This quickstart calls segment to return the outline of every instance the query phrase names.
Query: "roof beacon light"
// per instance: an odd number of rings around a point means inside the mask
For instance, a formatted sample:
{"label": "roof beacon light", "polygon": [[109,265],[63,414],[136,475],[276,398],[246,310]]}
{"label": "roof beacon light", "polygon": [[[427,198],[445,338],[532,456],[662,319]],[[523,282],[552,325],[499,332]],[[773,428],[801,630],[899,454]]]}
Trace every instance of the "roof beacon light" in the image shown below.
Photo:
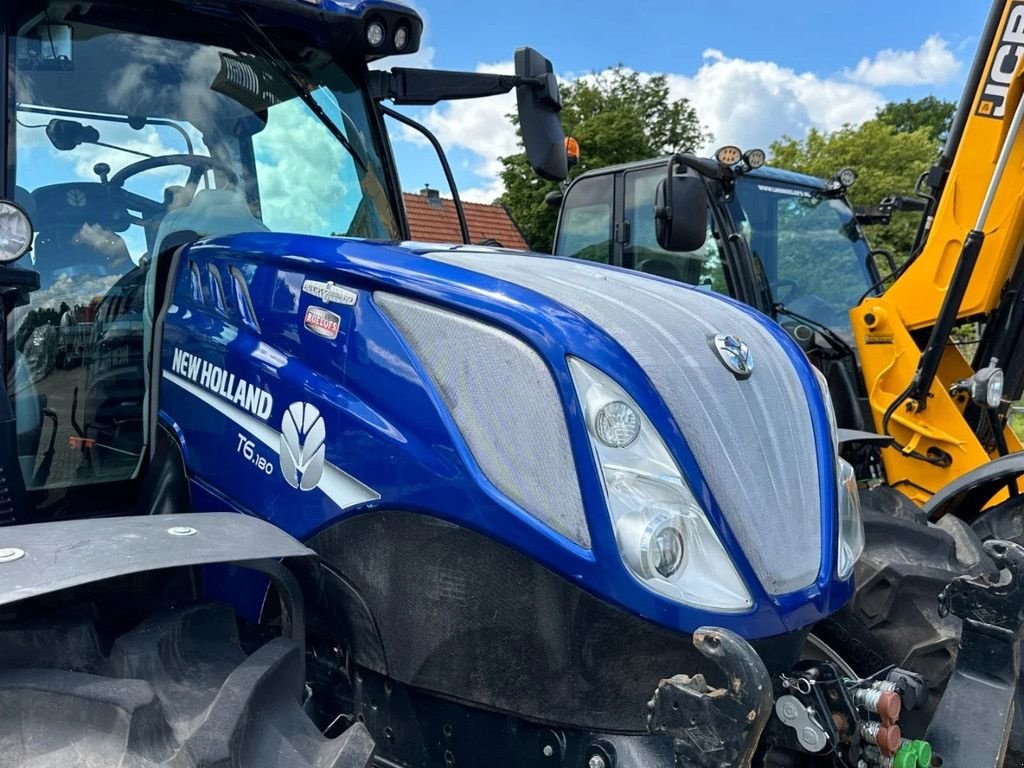
{"label": "roof beacon light", "polygon": [[844,188],[849,188],[857,181],[857,173],[852,168],[842,168],[836,176],[837,179]]}
{"label": "roof beacon light", "polygon": [[578,140],[571,136],[565,138],[565,149],[569,167],[573,167],[579,163],[581,155],[580,146]]}
{"label": "roof beacon light", "polygon": [[743,158],[747,165],[751,170],[755,170],[764,166],[766,162],[766,154],[764,150],[760,149],[752,149],[743,154]]}
{"label": "roof beacon light", "polygon": [[383,22],[376,20],[372,20],[368,25],[366,29],[366,39],[369,45],[374,48],[380,47],[384,42],[386,35],[386,31]]}
{"label": "roof beacon light", "polygon": [[16,261],[27,253],[31,247],[33,240],[33,228],[29,217],[21,207],[11,202],[0,200],[0,263],[10,263]]}
{"label": "roof beacon light", "polygon": [[722,164],[731,167],[739,163],[743,158],[743,154],[739,147],[731,145],[727,145],[718,149],[715,154],[715,159]]}

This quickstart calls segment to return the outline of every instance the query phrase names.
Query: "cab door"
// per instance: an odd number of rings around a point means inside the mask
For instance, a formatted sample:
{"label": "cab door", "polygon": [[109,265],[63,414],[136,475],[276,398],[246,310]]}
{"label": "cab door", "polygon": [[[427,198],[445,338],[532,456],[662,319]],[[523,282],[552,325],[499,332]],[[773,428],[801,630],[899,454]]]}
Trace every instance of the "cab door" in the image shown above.
{"label": "cab door", "polygon": [[698,250],[689,252],[672,252],[662,249],[657,242],[654,223],[654,201],[658,185],[665,177],[666,170],[664,165],[627,171],[623,174],[622,193],[622,219],[621,265],[638,271],[689,284],[707,290],[733,296],[729,266],[716,233],[720,231],[713,218],[713,211],[709,210],[707,238],[704,245]]}

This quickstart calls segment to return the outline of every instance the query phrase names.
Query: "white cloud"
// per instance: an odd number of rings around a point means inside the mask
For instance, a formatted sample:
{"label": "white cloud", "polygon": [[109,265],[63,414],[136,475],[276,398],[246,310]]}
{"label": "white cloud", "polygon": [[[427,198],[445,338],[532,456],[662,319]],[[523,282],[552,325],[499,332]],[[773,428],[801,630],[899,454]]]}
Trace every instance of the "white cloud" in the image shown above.
{"label": "white cloud", "polygon": [[494,177],[486,184],[466,189],[459,189],[460,196],[463,201],[490,204],[503,194],[505,190],[502,180],[498,177]]}
{"label": "white cloud", "polygon": [[427,69],[432,68],[435,55],[435,47],[422,45],[416,53],[386,57],[370,63],[370,69],[388,70],[394,67],[417,68]]}
{"label": "white cloud", "polygon": [[704,52],[702,65],[693,76],[668,74],[671,95],[675,98],[688,97],[702,123],[707,126],[713,137],[711,146],[699,148],[705,150],[725,144],[735,144],[744,148],[765,147],[772,141],[786,135],[803,137],[810,128],[834,130],[848,123],[858,123],[870,118],[886,99],[874,89],[832,78],[823,78],[808,72],[799,72],[770,61],[755,61],[729,57],[720,51],[711,49]]}
{"label": "white cloud", "polygon": [[878,87],[891,86],[912,86],[945,84],[958,74],[960,63],[944,39],[937,35],[932,35],[916,51],[906,51],[887,49],[879,52],[873,57],[863,57],[853,70],[846,70],[844,74],[852,81]]}

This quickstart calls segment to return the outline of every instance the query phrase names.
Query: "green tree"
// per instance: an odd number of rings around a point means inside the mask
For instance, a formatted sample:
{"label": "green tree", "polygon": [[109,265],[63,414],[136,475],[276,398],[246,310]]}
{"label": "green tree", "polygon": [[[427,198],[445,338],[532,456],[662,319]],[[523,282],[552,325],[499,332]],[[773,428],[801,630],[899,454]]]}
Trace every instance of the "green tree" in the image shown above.
{"label": "green tree", "polygon": [[911,133],[920,129],[926,129],[937,145],[944,141],[952,122],[956,107],[956,103],[939,99],[933,96],[928,96],[918,100],[908,100],[901,102],[892,102],[879,109],[876,116],[878,120],[890,126],[900,133]]}
{"label": "green tree", "polygon": [[[699,122],[695,111],[687,99],[670,99],[667,77],[661,76],[647,77],[618,66],[603,72],[580,78],[562,88],[562,121],[566,134],[577,138],[582,149],[581,161],[572,172],[573,177],[589,169],[654,157],[674,151],[696,148],[710,138]],[[545,252],[551,250],[557,212],[544,203],[545,195],[557,188],[557,183],[539,179],[531,169],[524,152],[500,159],[503,165],[501,175],[506,191],[498,201],[508,209],[532,249]]]}
{"label": "green tree", "polygon": [[[877,206],[884,197],[891,195],[912,196],[918,178],[934,162],[940,146],[931,126],[923,125],[913,130],[903,132],[879,116],[856,127],[848,126],[829,134],[813,129],[803,141],[787,137],[771,144],[771,165],[830,179],[842,167],[851,167],[858,172],[858,180],[847,193],[854,208]],[[891,225],[867,227],[867,234],[873,248],[888,249],[900,262],[909,256],[920,215],[913,213],[895,213]]]}

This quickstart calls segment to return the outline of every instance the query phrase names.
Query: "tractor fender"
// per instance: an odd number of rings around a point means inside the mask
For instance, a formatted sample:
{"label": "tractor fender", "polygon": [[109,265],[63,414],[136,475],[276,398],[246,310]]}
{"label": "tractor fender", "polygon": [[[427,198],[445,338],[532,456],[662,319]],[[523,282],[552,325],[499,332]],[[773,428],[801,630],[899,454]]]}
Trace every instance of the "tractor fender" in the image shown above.
{"label": "tractor fender", "polygon": [[1024,453],[1014,453],[994,460],[963,475],[940,490],[924,505],[923,510],[929,521],[935,522],[947,514],[952,514],[968,522],[972,522],[979,516],[993,496],[1004,488],[1008,481],[1024,473]]}

